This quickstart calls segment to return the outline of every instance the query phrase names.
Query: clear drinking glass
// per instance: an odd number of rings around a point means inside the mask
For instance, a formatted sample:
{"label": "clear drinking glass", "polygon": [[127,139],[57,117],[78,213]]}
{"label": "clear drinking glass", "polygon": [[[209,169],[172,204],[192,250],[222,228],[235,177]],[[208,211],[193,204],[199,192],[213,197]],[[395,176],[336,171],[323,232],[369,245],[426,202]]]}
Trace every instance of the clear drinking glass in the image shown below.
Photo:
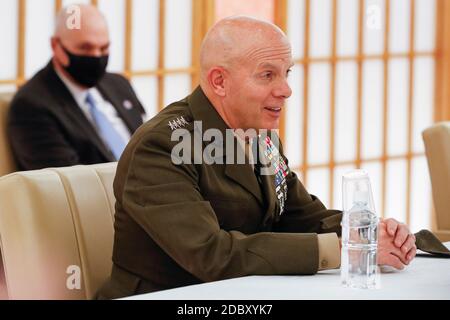
{"label": "clear drinking glass", "polygon": [[341,281],[344,286],[356,288],[377,288],[379,285],[379,273],[377,265],[377,234],[378,218],[376,215],[369,175],[363,170],[353,170],[343,176],[342,185],[343,204],[342,233],[341,272]]}

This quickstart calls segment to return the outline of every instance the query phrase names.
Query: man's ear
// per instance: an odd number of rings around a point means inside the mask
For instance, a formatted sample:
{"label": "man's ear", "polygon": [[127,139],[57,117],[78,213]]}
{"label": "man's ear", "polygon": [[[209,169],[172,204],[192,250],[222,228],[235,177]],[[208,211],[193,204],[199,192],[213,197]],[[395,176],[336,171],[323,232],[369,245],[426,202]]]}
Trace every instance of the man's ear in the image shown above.
{"label": "man's ear", "polygon": [[61,46],[60,39],[54,36],[52,37],[51,38],[51,46],[53,53],[53,55],[61,65],[65,66],[69,65],[69,58],[63,50]]}
{"label": "man's ear", "polygon": [[55,53],[57,45],[57,41],[58,41],[56,37],[52,36],[50,40],[51,46],[53,53]]}
{"label": "man's ear", "polygon": [[224,69],[220,67],[213,67],[208,73],[208,80],[210,87],[218,96],[224,97],[226,93],[225,86],[225,79],[226,75]]}

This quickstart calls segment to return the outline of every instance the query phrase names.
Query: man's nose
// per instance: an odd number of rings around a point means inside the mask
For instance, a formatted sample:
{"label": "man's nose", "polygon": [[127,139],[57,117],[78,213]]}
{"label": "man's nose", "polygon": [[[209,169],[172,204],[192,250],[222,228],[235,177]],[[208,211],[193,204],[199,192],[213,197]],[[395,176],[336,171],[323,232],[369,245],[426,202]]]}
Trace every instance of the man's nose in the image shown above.
{"label": "man's nose", "polygon": [[292,91],[286,79],[283,79],[277,88],[274,93],[276,97],[284,98],[285,99],[289,98],[292,94]]}
{"label": "man's nose", "polygon": [[91,51],[90,55],[96,57],[100,57],[104,54],[103,53],[101,48],[97,48],[92,50]]}

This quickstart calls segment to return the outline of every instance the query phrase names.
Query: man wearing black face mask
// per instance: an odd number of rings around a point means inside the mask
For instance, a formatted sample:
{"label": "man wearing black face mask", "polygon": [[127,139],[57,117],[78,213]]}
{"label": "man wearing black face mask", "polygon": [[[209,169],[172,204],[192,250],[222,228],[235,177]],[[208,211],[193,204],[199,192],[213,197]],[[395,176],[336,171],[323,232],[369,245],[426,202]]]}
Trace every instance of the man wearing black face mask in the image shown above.
{"label": "man wearing black face mask", "polygon": [[106,72],[109,56],[109,37],[108,28],[104,17],[95,7],[88,5],[79,5],[80,13],[80,26],[72,25],[73,13],[63,9],[56,18],[55,33],[51,40],[53,58],[45,68],[40,71],[21,88],[12,101],[8,121],[8,133],[13,151],[20,171],[50,167],[69,166],[79,164],[90,164],[117,161],[130,137],[141,124],[145,112],[135,93],[126,79],[119,75]]}
{"label": "man wearing black face mask", "polygon": [[99,81],[105,74],[109,58],[109,55],[103,55],[98,57],[94,56],[82,56],[73,54],[68,50],[60,43],[61,47],[69,58],[69,65],[64,67],[65,70],[77,83],[89,88],[95,86]]}

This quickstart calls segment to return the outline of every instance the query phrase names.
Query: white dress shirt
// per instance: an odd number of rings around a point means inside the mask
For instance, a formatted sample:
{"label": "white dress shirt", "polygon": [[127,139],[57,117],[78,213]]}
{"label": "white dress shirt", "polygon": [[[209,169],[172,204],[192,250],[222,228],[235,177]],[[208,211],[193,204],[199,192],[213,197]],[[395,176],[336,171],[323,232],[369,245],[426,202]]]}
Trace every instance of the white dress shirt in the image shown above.
{"label": "white dress shirt", "polygon": [[93,125],[96,129],[96,125],[93,119],[89,110],[89,106],[86,100],[88,93],[90,93],[95,102],[98,109],[100,111],[104,114],[113,126],[118,133],[123,139],[127,143],[129,140],[131,135],[128,128],[124,122],[119,116],[116,110],[109,101],[105,100],[100,93],[95,87],[88,89],[83,89],[73,84],[70,80],[57,70],[55,69],[56,73],[63,82],[74,98],[76,102],[81,109],[85,115]]}

